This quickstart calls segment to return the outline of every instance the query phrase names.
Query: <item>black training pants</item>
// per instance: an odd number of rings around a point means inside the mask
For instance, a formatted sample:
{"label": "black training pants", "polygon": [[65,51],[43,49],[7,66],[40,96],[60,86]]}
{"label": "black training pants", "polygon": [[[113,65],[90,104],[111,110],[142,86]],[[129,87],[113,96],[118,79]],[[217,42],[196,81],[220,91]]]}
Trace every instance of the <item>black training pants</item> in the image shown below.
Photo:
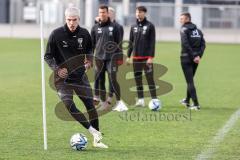
{"label": "black training pants", "polygon": [[139,99],[144,97],[143,89],[142,76],[143,69],[147,80],[150,92],[152,99],[156,99],[157,98],[156,93],[156,89],[155,85],[154,78],[153,64],[150,64],[150,65],[146,63],[147,61],[146,59],[140,60],[133,59],[133,63],[134,75],[137,88],[137,92],[138,96]]}
{"label": "black training pants", "polygon": [[181,63],[182,69],[184,74],[187,85],[187,94],[186,99],[189,103],[190,98],[191,98],[194,104],[195,105],[199,105],[198,102],[198,100],[196,90],[194,83],[194,76],[196,72],[198,65],[199,64],[192,62],[194,61],[187,61],[183,59],[182,58]]}
{"label": "black training pants", "polygon": [[[99,85],[99,90],[100,98],[103,102],[104,101],[106,100],[106,96],[105,79],[105,72],[107,71],[109,79],[110,91],[110,92],[115,93],[117,101],[118,100],[120,100],[121,93],[120,92],[120,88],[119,84],[117,80],[117,75],[118,65],[117,65],[115,60],[107,60],[95,59],[95,66],[96,64],[95,71],[95,88],[97,88],[98,83]],[[97,92],[99,91],[95,90],[95,94],[97,95],[98,94]]]}
{"label": "black training pants", "polygon": [[[93,103],[93,99],[92,90],[87,77],[86,74],[84,74],[81,81],[76,83],[67,83],[62,79],[56,75],[55,76],[55,86],[57,90],[58,94],[58,95],[65,106],[74,119],[78,121],[81,124],[87,129],[91,126],[97,130],[99,130],[99,126],[98,115]],[[75,92],[77,96],[81,99],[85,106],[87,110],[87,112],[89,116],[89,122],[87,119],[81,111],[79,111],[75,104],[73,100],[73,93]]]}

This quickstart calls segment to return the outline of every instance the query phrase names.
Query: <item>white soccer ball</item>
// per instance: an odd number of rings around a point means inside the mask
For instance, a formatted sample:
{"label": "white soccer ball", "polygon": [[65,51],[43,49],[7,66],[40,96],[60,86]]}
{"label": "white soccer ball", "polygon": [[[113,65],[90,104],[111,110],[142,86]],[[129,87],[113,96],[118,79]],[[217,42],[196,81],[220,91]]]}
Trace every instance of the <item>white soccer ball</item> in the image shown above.
{"label": "white soccer ball", "polygon": [[153,111],[157,111],[161,109],[162,107],[161,101],[157,99],[152,99],[149,103],[148,108],[149,106],[149,109]]}
{"label": "white soccer ball", "polygon": [[70,144],[72,148],[72,149],[80,151],[86,149],[87,145],[87,139],[85,135],[81,133],[77,133],[73,135],[70,140]]}

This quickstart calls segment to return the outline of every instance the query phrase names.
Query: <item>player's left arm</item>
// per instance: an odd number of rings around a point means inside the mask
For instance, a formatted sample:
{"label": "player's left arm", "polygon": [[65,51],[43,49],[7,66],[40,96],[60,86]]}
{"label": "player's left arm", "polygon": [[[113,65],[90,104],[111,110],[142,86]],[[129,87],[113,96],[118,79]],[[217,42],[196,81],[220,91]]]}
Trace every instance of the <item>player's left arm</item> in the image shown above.
{"label": "player's left arm", "polygon": [[[123,35],[123,30],[122,32],[121,27],[119,27],[116,25],[114,25],[114,30],[115,30],[114,34],[114,38],[116,45],[115,47],[119,47],[119,44],[121,44],[123,38],[122,33]],[[123,52],[119,52],[121,53],[117,53],[116,58],[116,62],[119,66],[120,65],[123,63]],[[117,48],[116,50],[118,50]],[[121,51],[121,48],[120,49]]]}
{"label": "player's left arm", "polygon": [[150,25],[149,32],[150,32],[149,37],[150,48],[149,51],[150,52],[149,55],[150,56],[147,61],[148,64],[152,64],[153,63],[153,59],[155,55],[155,50],[156,36],[155,26],[154,25]]}
{"label": "player's left arm", "polygon": [[50,68],[54,71],[58,70],[59,67],[56,62],[55,58],[56,52],[56,48],[57,48],[55,39],[54,34],[54,33],[53,31],[49,37],[47,44],[46,51],[44,57],[44,59]]}
{"label": "player's left arm", "polygon": [[87,69],[93,66],[93,49],[92,40],[90,35],[88,31],[86,29],[86,53],[85,53],[86,55],[85,66]]}
{"label": "player's left arm", "polygon": [[199,52],[200,57],[202,57],[204,53],[206,46],[206,41],[205,41],[203,33],[201,33],[202,39],[201,38],[201,43],[200,54]]}

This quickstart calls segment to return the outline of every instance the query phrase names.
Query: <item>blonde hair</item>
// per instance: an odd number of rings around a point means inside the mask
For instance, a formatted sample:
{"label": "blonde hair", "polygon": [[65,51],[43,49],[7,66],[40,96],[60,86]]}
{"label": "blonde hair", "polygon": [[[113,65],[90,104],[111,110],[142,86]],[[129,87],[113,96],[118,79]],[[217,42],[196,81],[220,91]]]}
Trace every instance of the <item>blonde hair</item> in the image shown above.
{"label": "blonde hair", "polygon": [[78,16],[80,19],[80,10],[76,7],[70,7],[66,9],[65,12],[65,17],[70,16]]}
{"label": "blonde hair", "polygon": [[113,12],[114,13],[115,13],[115,9],[111,7],[108,7],[108,10]]}

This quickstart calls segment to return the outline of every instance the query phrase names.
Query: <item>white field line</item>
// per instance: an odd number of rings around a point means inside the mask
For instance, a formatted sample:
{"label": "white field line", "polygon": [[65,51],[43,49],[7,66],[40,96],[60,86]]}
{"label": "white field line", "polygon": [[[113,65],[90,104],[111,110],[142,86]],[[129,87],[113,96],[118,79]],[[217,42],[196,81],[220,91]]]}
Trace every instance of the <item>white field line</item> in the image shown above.
{"label": "white field line", "polygon": [[217,133],[214,138],[210,141],[209,142],[207,146],[205,146],[205,150],[204,150],[199,154],[197,156],[195,160],[204,160],[212,158],[210,157],[214,154],[216,147],[217,149],[218,144],[222,142],[224,139],[224,138],[233,127],[237,121],[240,117],[240,109],[239,109],[234,113],[233,113],[229,119],[225,124]]}

